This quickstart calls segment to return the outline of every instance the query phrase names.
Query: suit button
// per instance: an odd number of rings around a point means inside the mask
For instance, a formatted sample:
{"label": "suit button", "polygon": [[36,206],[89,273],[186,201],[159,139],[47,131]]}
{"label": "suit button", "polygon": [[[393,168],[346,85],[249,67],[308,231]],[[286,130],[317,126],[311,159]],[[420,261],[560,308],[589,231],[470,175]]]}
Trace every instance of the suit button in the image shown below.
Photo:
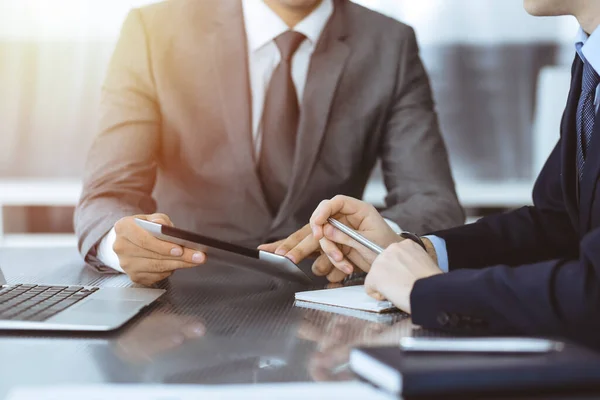
{"label": "suit button", "polygon": [[437,317],[437,321],[441,326],[445,326],[449,323],[450,317],[447,312],[440,312]]}
{"label": "suit button", "polygon": [[466,330],[472,330],[473,326],[473,318],[469,316],[461,316],[460,318],[459,327],[460,327]]}
{"label": "suit button", "polygon": [[449,325],[453,327],[457,327],[459,325],[460,321],[460,317],[455,314],[451,314],[450,318],[449,319]]}
{"label": "suit button", "polygon": [[483,328],[483,329],[488,327],[488,322],[482,319],[474,319],[473,322],[473,324],[477,326],[479,328]]}

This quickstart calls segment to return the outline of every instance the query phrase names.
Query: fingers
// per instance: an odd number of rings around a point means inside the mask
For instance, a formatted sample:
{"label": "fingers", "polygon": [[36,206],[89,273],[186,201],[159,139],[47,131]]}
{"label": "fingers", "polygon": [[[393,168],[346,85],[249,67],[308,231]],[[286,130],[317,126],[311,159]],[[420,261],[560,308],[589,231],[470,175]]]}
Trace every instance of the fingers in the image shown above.
{"label": "fingers", "polygon": [[283,254],[290,260],[297,264],[316,253],[320,247],[319,242],[315,239],[311,233],[303,239],[303,240],[290,250]]}
{"label": "fingers", "polygon": [[[195,251],[191,249],[185,249],[181,246],[165,241],[160,240],[154,237],[148,232],[135,223],[134,218],[143,218],[149,220],[154,217],[166,224],[172,224],[168,216],[161,214],[154,214],[150,216],[143,216],[127,217],[120,220],[115,224],[115,230],[117,237],[113,248],[119,256],[123,254],[130,255],[134,254],[141,257],[163,259],[177,259],[198,265],[204,262],[206,258],[202,252]],[[135,249],[135,247],[146,250],[150,253],[140,253],[140,249]]]}
{"label": "fingers", "polygon": [[311,228],[316,239],[321,239],[323,236],[323,227],[327,222],[328,218],[335,216],[337,214],[342,214],[353,220],[357,228],[360,224],[360,221],[368,214],[374,210],[373,206],[359,200],[346,196],[339,195],[329,200],[322,201],[312,215],[310,221]]}
{"label": "fingers", "polygon": [[284,239],[271,243],[259,245],[257,249],[271,253],[275,253],[277,249],[285,240],[286,239]]}
{"label": "fingers", "polygon": [[169,277],[175,270],[194,267],[206,261],[206,255],[201,252],[157,239],[135,223],[135,218],[138,218],[170,226],[174,225],[169,217],[163,214],[151,214],[153,215],[127,217],[120,220],[115,224],[116,237],[112,247],[119,259],[119,264],[134,282],[144,285],[151,285]]}
{"label": "fingers", "polygon": [[[174,252],[170,255],[164,255],[144,248],[137,245],[130,241],[128,237],[118,235],[113,245],[113,249],[120,259],[124,257],[149,259],[158,260],[163,260],[180,261],[196,265],[203,264],[206,260],[205,254],[192,249],[178,247],[182,253]],[[180,254],[180,256],[171,255],[173,254]]]}
{"label": "fingers", "polygon": [[336,283],[341,282],[349,275],[334,266],[329,259],[326,254],[322,254],[324,255],[319,256],[313,265],[312,268],[313,273],[317,276],[326,276],[329,282]]}
{"label": "fingers", "polygon": [[386,300],[384,296],[376,290],[376,288],[367,281],[369,281],[369,277],[367,275],[367,279],[365,282],[365,290],[367,294],[368,295],[373,298],[379,301],[384,301]]}
{"label": "fingers", "polygon": [[337,213],[337,210],[341,209],[340,201],[337,196],[330,200],[325,200],[321,202],[313,213],[310,219],[310,225],[315,239],[319,240],[324,237],[323,227],[327,222],[328,219]]}
{"label": "fingers", "polygon": [[344,256],[341,249],[339,248],[337,244],[328,239],[324,237],[325,238],[319,239],[319,243],[324,254],[326,254],[332,263],[333,264],[343,261]]}
{"label": "fingers", "polygon": [[[380,277],[378,275],[378,269],[375,264],[367,276],[364,284],[365,288],[365,292],[371,297],[379,301],[383,301],[385,298],[378,289],[378,282],[380,281]],[[383,260],[384,255],[380,255],[380,257],[376,262]]]}
{"label": "fingers", "polygon": [[[133,228],[127,227],[128,231],[123,233],[123,237],[136,246],[162,256],[180,257],[183,255],[184,251],[182,247],[178,245],[157,239],[141,228]],[[120,236],[118,230],[116,235]]]}
{"label": "fingers", "polygon": [[377,256],[378,255],[331,225],[327,224],[324,229],[325,238],[332,242],[349,247],[356,252],[348,252],[348,258],[367,273],[371,265]]}
{"label": "fingers", "polygon": [[308,224],[291,235],[287,238],[276,242],[259,246],[257,249],[285,256],[295,263],[298,263],[319,251],[319,242],[313,238],[310,226]]}
{"label": "fingers", "polygon": [[[345,256],[343,260],[338,265],[343,266],[347,269],[343,270],[336,267],[329,257],[327,253],[320,255],[312,265],[312,272],[317,276],[326,276],[330,282],[340,282],[354,271],[354,265],[367,273],[370,269],[370,266],[355,249],[345,246],[343,250],[340,250],[338,246],[334,244],[335,249],[333,250]],[[345,272],[351,270],[350,273]]]}
{"label": "fingers", "polygon": [[129,275],[132,282],[145,286],[151,286],[171,276],[173,272],[163,273],[155,273],[143,272],[134,273]]}
{"label": "fingers", "polygon": [[349,248],[351,250],[346,254],[346,258],[357,267],[361,270],[368,273],[370,271],[372,262],[365,260],[361,254],[357,251],[355,249]]}
{"label": "fingers", "polygon": [[204,254],[195,250],[186,248],[183,249],[183,253],[180,257],[170,256],[165,256],[142,248],[130,242],[125,237],[117,237],[113,246],[115,253],[130,257],[164,260],[182,261],[197,265],[204,263],[206,258]]}
{"label": "fingers", "polygon": [[321,254],[313,264],[312,268],[312,272],[317,276],[326,276],[329,281],[333,283],[338,283],[343,281],[349,275],[334,266],[326,254]]}
{"label": "fingers", "polygon": [[[286,255],[288,252],[296,247],[306,239],[312,237],[312,232],[308,224],[302,228],[291,235],[282,242],[278,247],[275,252],[276,254],[281,255]],[[318,244],[315,244],[313,252],[318,249]],[[305,246],[309,241],[303,245]]]}
{"label": "fingers", "polygon": [[161,224],[164,225],[170,226],[174,226],[174,225],[169,217],[165,214],[160,213],[157,213],[146,216],[148,221]]}
{"label": "fingers", "polygon": [[335,268],[331,262],[326,254],[321,254],[312,265],[312,272],[317,276],[326,276],[330,274]]}
{"label": "fingers", "polygon": [[[141,218],[139,216],[122,218],[114,226],[117,238],[122,237],[139,247],[164,256],[168,256],[179,257],[183,255],[183,249],[181,246],[156,239],[148,232],[135,223],[134,218]],[[149,216],[140,216],[147,220],[148,220]],[[167,217],[163,222],[170,222]]]}
{"label": "fingers", "polygon": [[342,271],[336,268],[334,268],[327,276],[328,281],[334,283],[338,283],[343,281],[348,275]]}
{"label": "fingers", "polygon": [[322,251],[326,254],[332,264],[338,269],[349,275],[354,271],[354,267],[344,256],[342,252],[336,244],[325,238],[322,238],[319,242],[321,246]]}

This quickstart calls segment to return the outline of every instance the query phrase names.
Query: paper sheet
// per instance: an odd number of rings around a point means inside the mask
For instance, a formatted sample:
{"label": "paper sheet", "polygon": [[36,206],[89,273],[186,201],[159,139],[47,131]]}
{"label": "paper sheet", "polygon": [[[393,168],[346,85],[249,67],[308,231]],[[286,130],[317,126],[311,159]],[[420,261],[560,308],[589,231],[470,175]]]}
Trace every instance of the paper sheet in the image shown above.
{"label": "paper sheet", "polygon": [[295,293],[295,299],[301,301],[332,306],[371,312],[379,313],[395,309],[394,305],[388,301],[377,301],[366,294],[364,286],[351,286],[339,288],[301,292]]}

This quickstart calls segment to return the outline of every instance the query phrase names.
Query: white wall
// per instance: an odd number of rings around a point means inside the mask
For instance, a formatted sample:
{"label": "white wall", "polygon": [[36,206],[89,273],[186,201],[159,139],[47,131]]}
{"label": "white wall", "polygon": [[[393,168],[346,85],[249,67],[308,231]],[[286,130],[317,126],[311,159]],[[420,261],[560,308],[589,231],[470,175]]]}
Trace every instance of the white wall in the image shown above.
{"label": "white wall", "polygon": [[124,17],[131,8],[154,2],[149,0],[0,0],[0,38],[19,39],[53,40],[102,39],[112,40],[117,38]]}
{"label": "white wall", "polygon": [[528,15],[525,11],[521,0],[353,0],[356,2],[401,20],[413,26],[417,30],[421,44],[444,43],[491,43],[552,41],[567,42],[575,35],[577,24],[573,17],[547,18],[538,18]]}
{"label": "white wall", "polygon": [[[455,42],[464,43],[558,41],[569,41],[573,36],[577,25],[572,17],[553,18],[533,18],[524,11],[521,0],[353,0],[359,3],[406,22],[415,27],[422,44]],[[82,38],[113,38],[118,34],[121,23],[128,9],[152,2],[148,0],[0,0],[0,37],[21,38],[35,38],[48,40]]]}

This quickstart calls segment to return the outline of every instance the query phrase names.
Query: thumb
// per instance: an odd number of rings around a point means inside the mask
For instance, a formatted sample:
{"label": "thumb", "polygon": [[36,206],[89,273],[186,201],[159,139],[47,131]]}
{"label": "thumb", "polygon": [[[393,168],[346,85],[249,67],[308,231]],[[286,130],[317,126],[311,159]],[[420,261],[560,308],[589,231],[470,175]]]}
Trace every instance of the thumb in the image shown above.
{"label": "thumb", "polygon": [[384,296],[376,290],[373,286],[369,285],[365,285],[365,290],[367,294],[368,295],[378,301],[384,301],[386,300]]}
{"label": "thumb", "polygon": [[174,225],[170,218],[165,214],[160,213],[156,213],[147,216],[148,221],[168,226],[174,226]]}

